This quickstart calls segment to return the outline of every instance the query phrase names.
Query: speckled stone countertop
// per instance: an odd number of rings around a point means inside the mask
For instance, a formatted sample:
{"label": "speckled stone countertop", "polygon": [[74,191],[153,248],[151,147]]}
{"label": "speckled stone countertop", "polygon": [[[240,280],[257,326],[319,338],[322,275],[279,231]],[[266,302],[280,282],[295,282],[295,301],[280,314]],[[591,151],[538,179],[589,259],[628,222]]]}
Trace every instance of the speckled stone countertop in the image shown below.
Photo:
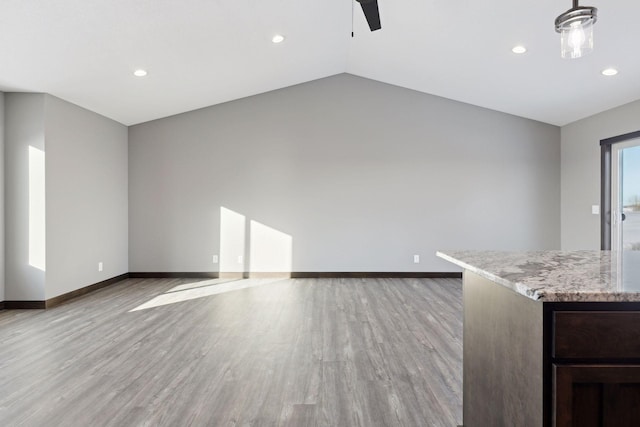
{"label": "speckled stone countertop", "polygon": [[606,251],[543,251],[521,252],[471,251],[438,251],[437,256],[532,299],[548,302],[640,301],[640,251],[627,251],[623,253]]}

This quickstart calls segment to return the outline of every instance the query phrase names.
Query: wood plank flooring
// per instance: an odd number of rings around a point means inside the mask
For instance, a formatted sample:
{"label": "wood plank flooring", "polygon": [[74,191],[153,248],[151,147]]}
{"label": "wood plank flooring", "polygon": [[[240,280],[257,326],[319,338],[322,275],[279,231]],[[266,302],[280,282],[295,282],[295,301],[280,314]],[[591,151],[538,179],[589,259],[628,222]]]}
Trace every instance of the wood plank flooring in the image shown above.
{"label": "wood plank flooring", "polygon": [[250,279],[221,284],[222,280],[172,279],[129,279],[47,311],[0,311],[0,426],[17,426],[448,426],[462,424],[462,325],[461,280],[455,279]]}

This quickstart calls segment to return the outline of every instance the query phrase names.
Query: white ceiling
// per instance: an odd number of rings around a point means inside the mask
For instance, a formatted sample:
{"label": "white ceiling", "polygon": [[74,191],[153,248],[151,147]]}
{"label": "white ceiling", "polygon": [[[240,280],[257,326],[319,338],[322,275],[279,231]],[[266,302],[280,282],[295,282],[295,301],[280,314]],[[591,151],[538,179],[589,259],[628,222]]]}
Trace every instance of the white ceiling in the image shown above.
{"label": "white ceiling", "polygon": [[[345,0],[0,0],[0,91],[47,92],[126,124],[130,125],[345,72],[561,126],[562,125],[640,98],[640,28],[634,20],[640,15],[639,0],[586,0],[586,5],[599,7],[599,19],[595,26],[595,52],[580,60],[562,60],[559,53],[559,38],[552,26],[556,16],[571,6],[571,0],[379,0],[382,30],[370,33],[358,4]],[[620,68],[620,75],[608,79],[599,72],[610,65]],[[510,49],[521,42],[529,49],[525,55],[514,55]],[[278,32],[288,37],[278,46],[269,40]],[[131,74],[137,68],[146,68],[150,74],[138,79]],[[351,38],[353,4],[355,38]]]}

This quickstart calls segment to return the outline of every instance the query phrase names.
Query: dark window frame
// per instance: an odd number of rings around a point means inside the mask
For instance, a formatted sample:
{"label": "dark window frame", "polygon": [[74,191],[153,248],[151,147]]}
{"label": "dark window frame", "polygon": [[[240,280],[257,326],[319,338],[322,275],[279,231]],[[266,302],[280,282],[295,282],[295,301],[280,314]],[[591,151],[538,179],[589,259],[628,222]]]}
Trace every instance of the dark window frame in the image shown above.
{"label": "dark window frame", "polygon": [[601,213],[600,217],[601,225],[601,250],[611,250],[611,203],[612,181],[611,173],[612,169],[612,148],[613,144],[619,143],[634,139],[640,138],[640,131],[636,131],[625,134],[600,140],[601,152]]}

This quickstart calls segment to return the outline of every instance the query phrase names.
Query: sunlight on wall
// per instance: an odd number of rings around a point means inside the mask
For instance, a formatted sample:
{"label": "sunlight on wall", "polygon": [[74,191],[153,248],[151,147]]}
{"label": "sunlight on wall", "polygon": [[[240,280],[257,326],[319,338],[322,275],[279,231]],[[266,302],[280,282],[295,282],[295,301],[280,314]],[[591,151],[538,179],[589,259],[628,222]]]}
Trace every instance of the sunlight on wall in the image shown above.
{"label": "sunlight on wall", "polygon": [[260,223],[252,220],[250,223],[250,272],[268,272],[291,273],[292,265],[292,236]]}
{"label": "sunlight on wall", "polygon": [[[246,277],[247,272],[252,279],[230,280],[226,278],[210,279],[179,285],[129,311],[131,312],[142,310],[249,288],[274,283],[291,276],[293,240],[292,236],[258,222],[251,220],[249,230],[246,230],[247,222],[245,216],[227,208],[220,207],[220,277]],[[268,273],[264,277],[260,278],[260,273]]]}
{"label": "sunlight on wall", "polygon": [[46,226],[45,219],[45,153],[41,150],[29,145],[29,194],[28,192],[29,206],[28,210],[29,216],[29,264],[34,267],[44,271],[46,267],[46,258],[45,235]]}
{"label": "sunlight on wall", "polygon": [[244,215],[238,213],[224,207],[220,207],[220,272],[245,272],[245,231],[246,223]]}

